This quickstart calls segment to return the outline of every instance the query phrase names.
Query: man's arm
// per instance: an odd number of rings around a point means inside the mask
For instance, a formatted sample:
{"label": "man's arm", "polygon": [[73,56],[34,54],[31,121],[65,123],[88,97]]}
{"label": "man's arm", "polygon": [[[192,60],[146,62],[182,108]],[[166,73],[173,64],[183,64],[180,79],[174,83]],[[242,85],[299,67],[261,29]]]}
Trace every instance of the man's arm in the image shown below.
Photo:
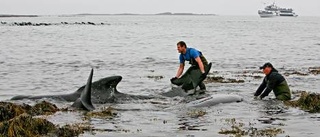
{"label": "man's arm", "polygon": [[180,63],[180,65],[177,72],[176,77],[177,78],[178,78],[182,75],[184,68],[184,63]]}
{"label": "man's arm", "polygon": [[204,65],[203,64],[200,58],[201,57],[196,57],[195,59],[198,64],[200,70],[202,74],[205,73]]}
{"label": "man's arm", "polygon": [[273,90],[267,87],[265,90],[260,96],[261,99],[269,95],[269,93]]}
{"label": "man's arm", "polygon": [[266,83],[264,78],[263,81],[260,85],[258,89],[256,91],[254,95],[254,96],[258,96],[263,92],[266,87]]}
{"label": "man's arm", "polygon": [[276,83],[279,78],[279,75],[272,73],[271,75],[270,73],[268,85],[267,83],[266,86],[267,88],[265,90],[260,96],[262,98],[269,95],[270,92],[276,87]]}

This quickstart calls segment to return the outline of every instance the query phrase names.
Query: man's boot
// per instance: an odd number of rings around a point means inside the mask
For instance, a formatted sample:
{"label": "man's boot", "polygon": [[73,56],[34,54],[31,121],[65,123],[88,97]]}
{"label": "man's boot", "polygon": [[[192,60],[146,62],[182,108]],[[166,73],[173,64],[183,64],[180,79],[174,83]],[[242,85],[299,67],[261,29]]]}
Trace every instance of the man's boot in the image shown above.
{"label": "man's boot", "polygon": [[204,83],[202,81],[199,85],[200,90],[199,93],[200,94],[202,94],[206,92],[206,87]]}

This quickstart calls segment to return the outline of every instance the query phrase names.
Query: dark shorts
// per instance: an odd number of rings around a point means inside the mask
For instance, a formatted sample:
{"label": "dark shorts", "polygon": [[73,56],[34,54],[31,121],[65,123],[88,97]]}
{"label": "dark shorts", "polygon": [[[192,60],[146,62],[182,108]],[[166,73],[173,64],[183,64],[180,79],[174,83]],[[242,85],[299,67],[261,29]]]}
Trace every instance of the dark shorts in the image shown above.
{"label": "dark shorts", "polygon": [[291,96],[286,94],[282,94],[275,97],[278,98],[276,99],[283,101],[291,100]]}

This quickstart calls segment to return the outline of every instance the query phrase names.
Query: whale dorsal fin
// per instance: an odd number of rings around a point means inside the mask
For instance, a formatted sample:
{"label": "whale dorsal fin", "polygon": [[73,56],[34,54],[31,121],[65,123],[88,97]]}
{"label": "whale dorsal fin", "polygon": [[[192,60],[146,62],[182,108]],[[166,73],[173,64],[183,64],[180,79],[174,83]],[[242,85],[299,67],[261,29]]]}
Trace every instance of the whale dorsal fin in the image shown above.
{"label": "whale dorsal fin", "polygon": [[91,97],[91,89],[93,73],[93,69],[91,69],[91,72],[87,81],[87,83],[81,94],[80,98],[79,98],[72,104],[72,108],[73,107],[77,108],[91,111],[95,109],[93,105],[92,106]]}

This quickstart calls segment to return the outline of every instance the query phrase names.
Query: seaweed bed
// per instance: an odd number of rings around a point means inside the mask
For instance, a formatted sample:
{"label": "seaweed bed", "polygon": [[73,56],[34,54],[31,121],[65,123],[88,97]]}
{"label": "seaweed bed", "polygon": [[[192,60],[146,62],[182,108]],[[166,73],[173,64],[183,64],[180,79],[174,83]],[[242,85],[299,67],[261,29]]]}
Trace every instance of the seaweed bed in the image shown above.
{"label": "seaweed bed", "polygon": [[233,119],[226,119],[227,124],[231,126],[231,129],[221,129],[219,133],[220,134],[224,134],[226,135],[231,134],[237,137],[246,136],[264,136],[273,137],[278,135],[279,134],[283,134],[284,132],[282,129],[278,128],[273,128],[259,129],[252,127],[252,125],[253,124],[249,123],[249,128],[246,128],[244,123],[238,122],[234,119],[236,118],[231,118]]}
{"label": "seaweed bed", "polygon": [[[286,133],[280,128],[274,128],[258,129],[254,127],[252,123],[248,123],[249,127],[248,127],[243,123],[235,121],[237,120],[233,118],[231,119],[226,119],[227,124],[232,128],[224,128],[220,130],[219,134],[230,135],[237,136],[235,137],[246,136],[269,136],[271,137],[276,136],[280,134]],[[320,94],[307,92],[305,91],[299,91],[298,94],[300,93],[300,98],[296,100],[285,101],[284,104],[288,106],[294,107],[298,107],[303,110],[307,112],[314,113],[319,113],[320,111]],[[265,121],[261,121],[264,122],[268,121],[271,119],[269,119]]]}
{"label": "seaweed bed", "polygon": [[[59,125],[55,125],[51,122],[43,118],[35,117],[33,116],[46,115],[51,115],[58,111],[69,111],[66,108],[62,109],[57,108],[56,105],[50,103],[45,101],[43,101],[32,106],[25,104],[20,105],[9,102],[0,102],[0,131],[1,135],[10,137],[21,136],[31,137],[36,136],[62,136],[60,137],[78,136],[86,131],[96,131],[88,125],[84,124],[74,124],[70,125],[68,124],[61,127]],[[225,128],[220,130],[219,134],[239,136],[277,136],[277,134],[283,134],[284,132],[281,128],[272,128],[260,129],[254,128],[249,122],[249,127],[245,127],[245,123],[238,122],[234,119],[226,119],[227,124],[232,127],[229,129]],[[293,107],[298,107],[305,111],[312,113],[320,112],[320,94],[305,92],[307,91],[300,91],[295,94],[300,94],[300,98],[296,100],[286,101],[284,103],[285,105]],[[109,119],[114,117],[118,114],[114,112],[114,109],[109,107],[99,112],[90,112],[84,113],[85,119],[89,119],[93,117]],[[200,117],[206,114],[206,112],[195,112],[187,114],[193,117]],[[190,130],[190,126],[185,125],[179,128],[183,129],[186,128]]]}
{"label": "seaweed bed", "polygon": [[285,105],[294,107],[298,107],[303,110],[312,113],[319,113],[320,111],[320,94],[307,92],[306,91],[302,91],[298,100],[296,100],[284,101]]}
{"label": "seaweed bed", "polygon": [[[86,124],[69,124],[61,126],[55,125],[51,122],[43,118],[35,117],[33,116],[46,115],[51,115],[58,111],[68,111],[67,108],[60,109],[55,105],[45,101],[43,101],[32,106],[25,104],[20,105],[9,102],[0,102],[0,130],[1,136],[6,136],[10,137],[21,136],[31,137],[38,136],[57,136],[61,137],[78,136],[86,131],[90,132],[95,131],[95,129]],[[249,122],[249,127],[245,127],[245,123],[238,122],[234,119],[226,119],[226,121],[231,127],[231,129],[224,128],[220,130],[219,134],[242,136],[277,136],[277,134],[283,134],[284,132],[281,128],[272,128],[260,129],[254,128]],[[312,113],[316,113],[320,112],[320,94],[305,92],[307,91],[302,91],[295,94],[300,94],[300,98],[296,100],[286,101],[284,103],[285,105],[293,107],[298,107],[305,111]],[[88,112],[84,114],[85,120],[93,117],[109,119],[114,117],[118,114],[114,112],[114,109],[109,107],[99,112]],[[202,111],[197,113],[190,113],[189,115],[192,117],[197,117],[205,115],[207,113]],[[188,127],[189,131],[190,126],[185,125],[179,128],[184,129]],[[197,128],[193,127],[192,129],[196,130]],[[197,129],[200,130],[206,130],[204,129]]]}
{"label": "seaweed bed", "polygon": [[[33,116],[46,115],[51,115],[58,111],[66,111],[69,109],[60,109],[56,107],[56,105],[50,103],[45,101],[40,102],[35,105],[31,106],[26,104],[18,105],[13,103],[7,102],[0,102],[0,130],[1,136],[11,137],[20,136],[30,137],[41,136],[56,136],[63,137],[78,136],[86,131],[90,131],[94,130],[89,126],[84,124],[75,124],[69,125],[71,124],[64,125],[60,127],[59,125],[55,125],[51,122],[43,118],[36,118]],[[103,117],[111,117],[117,114],[111,111],[114,109],[107,109],[101,112],[91,112],[86,115],[88,117],[98,116]]]}
{"label": "seaweed bed", "polygon": [[204,83],[242,83],[246,82],[244,80],[240,80],[228,78],[224,78],[220,76],[208,76],[204,81]]}

